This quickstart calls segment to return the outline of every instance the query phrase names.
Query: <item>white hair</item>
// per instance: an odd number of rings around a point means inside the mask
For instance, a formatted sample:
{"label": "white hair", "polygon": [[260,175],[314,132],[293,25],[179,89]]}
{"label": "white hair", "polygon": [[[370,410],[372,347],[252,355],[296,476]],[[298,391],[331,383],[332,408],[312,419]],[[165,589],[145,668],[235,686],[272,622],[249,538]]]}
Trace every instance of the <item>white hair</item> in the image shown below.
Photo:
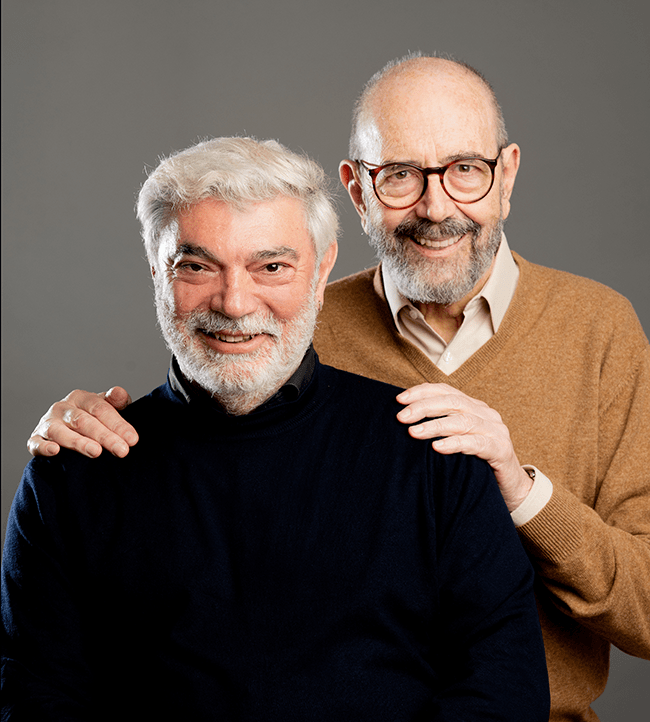
{"label": "white hair", "polygon": [[221,200],[241,210],[251,203],[272,200],[279,197],[291,197],[301,201],[304,209],[306,226],[314,244],[318,265],[328,247],[337,239],[338,220],[331,197],[328,178],[320,166],[306,156],[292,152],[274,140],[261,141],[250,137],[223,137],[204,141],[164,158],[150,174],[139,192],[136,213],[142,228],[142,236],[150,263],[154,264],[162,234],[168,229],[174,231],[178,213],[206,198]]}

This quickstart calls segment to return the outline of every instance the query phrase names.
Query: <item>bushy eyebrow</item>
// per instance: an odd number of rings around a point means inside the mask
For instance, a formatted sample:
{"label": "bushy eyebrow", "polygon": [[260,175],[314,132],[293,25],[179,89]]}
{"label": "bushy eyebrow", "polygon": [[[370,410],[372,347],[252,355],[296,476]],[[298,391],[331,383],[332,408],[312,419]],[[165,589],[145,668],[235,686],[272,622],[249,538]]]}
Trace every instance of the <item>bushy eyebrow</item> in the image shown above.
{"label": "bushy eyebrow", "polygon": [[288,258],[292,260],[298,260],[298,253],[294,248],[286,246],[282,246],[277,248],[265,250],[259,252],[253,256],[253,260],[272,260],[281,257]]}
{"label": "bushy eyebrow", "polygon": [[194,256],[201,259],[213,262],[217,262],[217,259],[203,247],[189,243],[183,243],[178,245],[173,254],[171,255],[170,260],[176,260],[180,257],[185,256]]}
{"label": "bushy eyebrow", "polygon": [[[217,258],[203,247],[190,243],[185,242],[178,245],[170,260],[174,261],[183,256],[193,256],[214,263],[220,263]],[[250,260],[255,261],[264,261],[273,260],[279,258],[287,258],[294,260],[298,260],[298,253],[294,248],[286,246],[282,246],[275,248],[262,250],[254,254]]]}

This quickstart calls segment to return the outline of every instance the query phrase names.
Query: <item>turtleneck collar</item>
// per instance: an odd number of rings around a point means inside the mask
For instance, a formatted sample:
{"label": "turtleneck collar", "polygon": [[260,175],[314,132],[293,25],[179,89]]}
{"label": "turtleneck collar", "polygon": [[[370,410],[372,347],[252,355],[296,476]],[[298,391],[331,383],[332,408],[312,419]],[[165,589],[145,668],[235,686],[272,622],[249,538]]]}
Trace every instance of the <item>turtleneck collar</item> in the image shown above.
{"label": "turtleneck collar", "polygon": [[[316,364],[317,356],[311,344],[298,368],[274,395],[247,415],[254,414],[295,401],[307,387],[312,378]],[[168,376],[169,384],[173,391],[184,399],[188,404],[207,403],[224,414],[228,413],[216,398],[212,397],[206,390],[190,382],[183,374],[176,360],[173,356]]]}

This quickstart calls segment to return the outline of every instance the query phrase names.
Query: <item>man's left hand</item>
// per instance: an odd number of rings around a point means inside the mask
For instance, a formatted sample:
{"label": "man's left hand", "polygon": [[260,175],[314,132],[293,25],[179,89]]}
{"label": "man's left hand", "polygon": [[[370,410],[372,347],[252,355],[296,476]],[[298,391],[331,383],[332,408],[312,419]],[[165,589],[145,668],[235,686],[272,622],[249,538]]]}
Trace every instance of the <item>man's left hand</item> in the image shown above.
{"label": "man's left hand", "polygon": [[[406,424],[417,424],[409,428],[410,436],[421,439],[437,439],[431,443],[434,449],[443,454],[460,453],[474,455],[487,461],[492,468],[509,511],[514,511],[524,500],[532,487],[532,480],[519,463],[507,428],[498,412],[479,400],[473,398],[446,384],[421,384],[398,394],[397,401],[406,405],[397,415],[399,421]],[[422,423],[416,423],[426,418],[430,419]]]}

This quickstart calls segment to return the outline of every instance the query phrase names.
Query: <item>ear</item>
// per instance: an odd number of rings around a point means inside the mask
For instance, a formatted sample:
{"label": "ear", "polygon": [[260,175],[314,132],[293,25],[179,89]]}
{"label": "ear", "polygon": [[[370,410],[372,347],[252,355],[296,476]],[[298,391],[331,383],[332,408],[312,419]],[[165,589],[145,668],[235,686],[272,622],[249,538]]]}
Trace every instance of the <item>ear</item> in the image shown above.
{"label": "ear", "polygon": [[319,303],[319,307],[322,307],[325,288],[330,274],[335,264],[338,252],[338,245],[336,241],[333,241],[326,251],[319,268],[319,277],[316,294]]}
{"label": "ear", "polygon": [[339,166],[339,175],[342,183],[346,189],[361,219],[361,222],[365,232],[365,221],[367,209],[363,195],[363,188],[358,173],[358,168],[356,163],[347,159],[341,162]]}
{"label": "ear", "polygon": [[502,169],[501,187],[502,205],[502,216],[504,219],[508,217],[510,210],[510,199],[513,189],[520,162],[520,150],[519,146],[513,143],[504,148],[501,153]]}

